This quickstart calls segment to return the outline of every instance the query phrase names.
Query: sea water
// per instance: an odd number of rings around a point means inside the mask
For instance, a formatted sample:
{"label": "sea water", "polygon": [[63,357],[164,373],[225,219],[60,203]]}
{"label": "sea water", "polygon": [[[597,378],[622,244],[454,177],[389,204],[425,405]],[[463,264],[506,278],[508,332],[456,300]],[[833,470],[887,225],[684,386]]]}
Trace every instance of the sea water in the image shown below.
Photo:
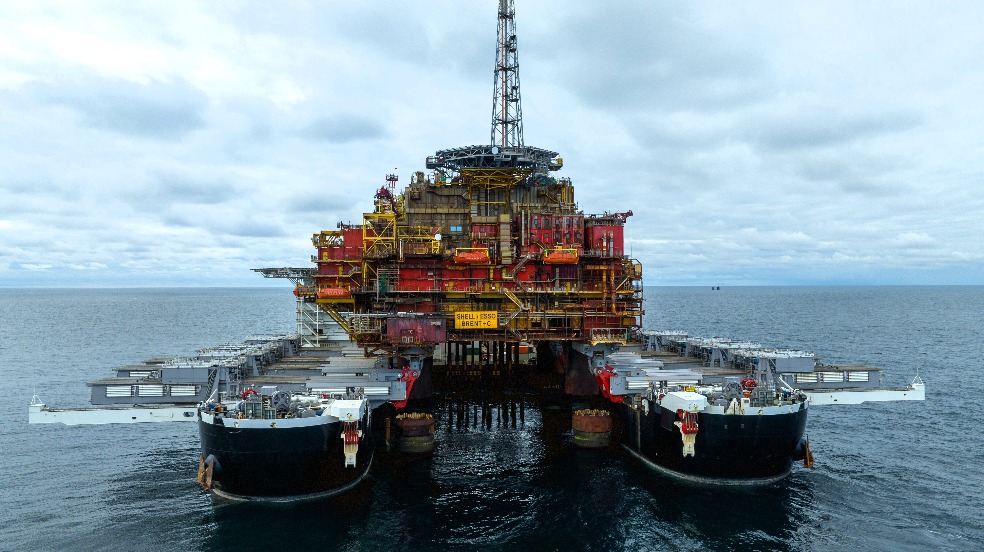
{"label": "sea water", "polygon": [[195,483],[199,441],[194,423],[95,426],[27,425],[27,404],[35,392],[52,407],[88,406],[88,381],[112,375],[112,368],[154,357],[186,355],[201,347],[241,341],[251,334],[290,333],[294,328],[293,296],[286,289],[0,289],[0,550],[740,550],[984,550],[984,448],[982,444],[984,297],[983,287],[792,287],[702,288],[657,287],[644,290],[647,329],[684,329],[692,335],[732,337],[816,353],[829,363],[862,362],[884,368],[884,382],[904,386],[918,373],[927,384],[927,401],[814,407],[807,428],[816,461],[814,469],[796,468],[784,481],[747,490],[683,484],[651,471],[618,450],[580,450],[572,447],[568,408],[527,404],[518,420],[497,406],[488,423],[459,424],[443,409],[436,412],[438,447],[433,457],[416,459],[379,451],[368,480],[354,491],[334,499],[285,507],[231,503],[211,498]]}

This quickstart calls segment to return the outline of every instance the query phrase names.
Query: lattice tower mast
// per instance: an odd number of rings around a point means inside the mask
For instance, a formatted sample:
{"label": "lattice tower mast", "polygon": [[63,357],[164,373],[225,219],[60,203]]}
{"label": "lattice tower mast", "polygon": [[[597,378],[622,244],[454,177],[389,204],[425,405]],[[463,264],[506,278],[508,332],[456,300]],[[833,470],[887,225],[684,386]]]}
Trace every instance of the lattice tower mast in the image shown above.
{"label": "lattice tower mast", "polygon": [[491,137],[491,145],[505,148],[512,147],[524,147],[518,58],[514,0],[500,0],[498,11],[498,37],[493,104],[493,117]]}

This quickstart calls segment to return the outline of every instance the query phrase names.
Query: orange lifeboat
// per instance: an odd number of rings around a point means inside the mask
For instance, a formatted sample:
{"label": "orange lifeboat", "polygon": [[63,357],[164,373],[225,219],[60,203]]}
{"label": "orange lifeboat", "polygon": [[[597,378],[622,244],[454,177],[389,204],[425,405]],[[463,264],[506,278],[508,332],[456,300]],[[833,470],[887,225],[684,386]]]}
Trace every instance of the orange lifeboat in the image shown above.
{"label": "orange lifeboat", "polygon": [[454,262],[457,264],[488,264],[490,261],[489,253],[487,248],[476,248],[472,249],[464,248],[459,248],[454,255]]}
{"label": "orange lifeboat", "polygon": [[546,264],[576,264],[579,258],[576,249],[562,249],[558,248],[547,252],[544,256],[543,262]]}
{"label": "orange lifeboat", "polygon": [[338,287],[328,287],[319,289],[316,296],[321,299],[334,299],[347,298],[351,296],[349,289]]}
{"label": "orange lifeboat", "polygon": [[316,289],[311,286],[296,286],[293,292],[296,297],[310,297],[316,295]]}

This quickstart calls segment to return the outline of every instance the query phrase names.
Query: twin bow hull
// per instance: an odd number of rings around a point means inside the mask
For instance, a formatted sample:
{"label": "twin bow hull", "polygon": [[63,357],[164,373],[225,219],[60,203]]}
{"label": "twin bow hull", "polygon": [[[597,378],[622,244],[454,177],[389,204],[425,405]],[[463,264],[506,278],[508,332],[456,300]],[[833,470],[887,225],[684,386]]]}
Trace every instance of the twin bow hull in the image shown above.
{"label": "twin bow hull", "polygon": [[773,412],[760,414],[758,409],[746,414],[733,414],[702,412],[697,414],[697,432],[693,436],[693,454],[685,454],[684,437],[678,424],[678,413],[659,406],[644,410],[622,405],[622,410],[626,433],[623,447],[654,469],[681,479],[698,482],[735,485],[768,483],[781,479],[790,473],[793,461],[803,459],[806,449],[804,438],[808,410],[807,403],[764,409]]}
{"label": "twin bow hull", "polygon": [[346,458],[343,422],[326,416],[296,420],[305,425],[290,425],[294,420],[246,420],[250,422],[264,422],[263,427],[243,427],[243,422],[227,418],[213,424],[200,418],[198,422],[202,449],[202,484],[217,495],[232,499],[284,502],[328,497],[351,490],[364,478],[371,464],[373,452],[367,414],[358,425],[362,431],[354,457]]}

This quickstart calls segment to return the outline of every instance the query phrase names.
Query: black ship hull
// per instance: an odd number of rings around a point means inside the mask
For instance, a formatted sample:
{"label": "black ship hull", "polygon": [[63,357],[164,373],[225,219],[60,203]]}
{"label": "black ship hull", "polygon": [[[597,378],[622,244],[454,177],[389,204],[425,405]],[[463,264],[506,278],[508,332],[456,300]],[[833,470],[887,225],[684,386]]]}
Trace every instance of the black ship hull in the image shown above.
{"label": "black ship hull", "polygon": [[203,464],[209,471],[207,488],[222,497],[243,500],[285,502],[323,498],[343,493],[355,487],[366,475],[372,462],[373,450],[367,414],[359,425],[363,432],[358,448],[355,465],[347,467],[342,436],[343,424],[337,421],[297,427],[286,427],[288,420],[276,420],[280,427],[270,427],[271,420],[266,427],[243,428],[234,426],[235,419],[224,419],[221,424],[198,420]]}
{"label": "black ship hull", "polygon": [[681,429],[673,424],[678,418],[677,413],[658,406],[645,413],[622,405],[626,434],[623,447],[656,470],[678,478],[697,482],[735,485],[768,483],[781,479],[789,474],[794,460],[803,459],[805,445],[803,438],[806,425],[808,408],[803,404],[782,413],[738,415],[734,414],[700,413],[697,420],[699,429],[695,435],[693,455],[685,455]]}

